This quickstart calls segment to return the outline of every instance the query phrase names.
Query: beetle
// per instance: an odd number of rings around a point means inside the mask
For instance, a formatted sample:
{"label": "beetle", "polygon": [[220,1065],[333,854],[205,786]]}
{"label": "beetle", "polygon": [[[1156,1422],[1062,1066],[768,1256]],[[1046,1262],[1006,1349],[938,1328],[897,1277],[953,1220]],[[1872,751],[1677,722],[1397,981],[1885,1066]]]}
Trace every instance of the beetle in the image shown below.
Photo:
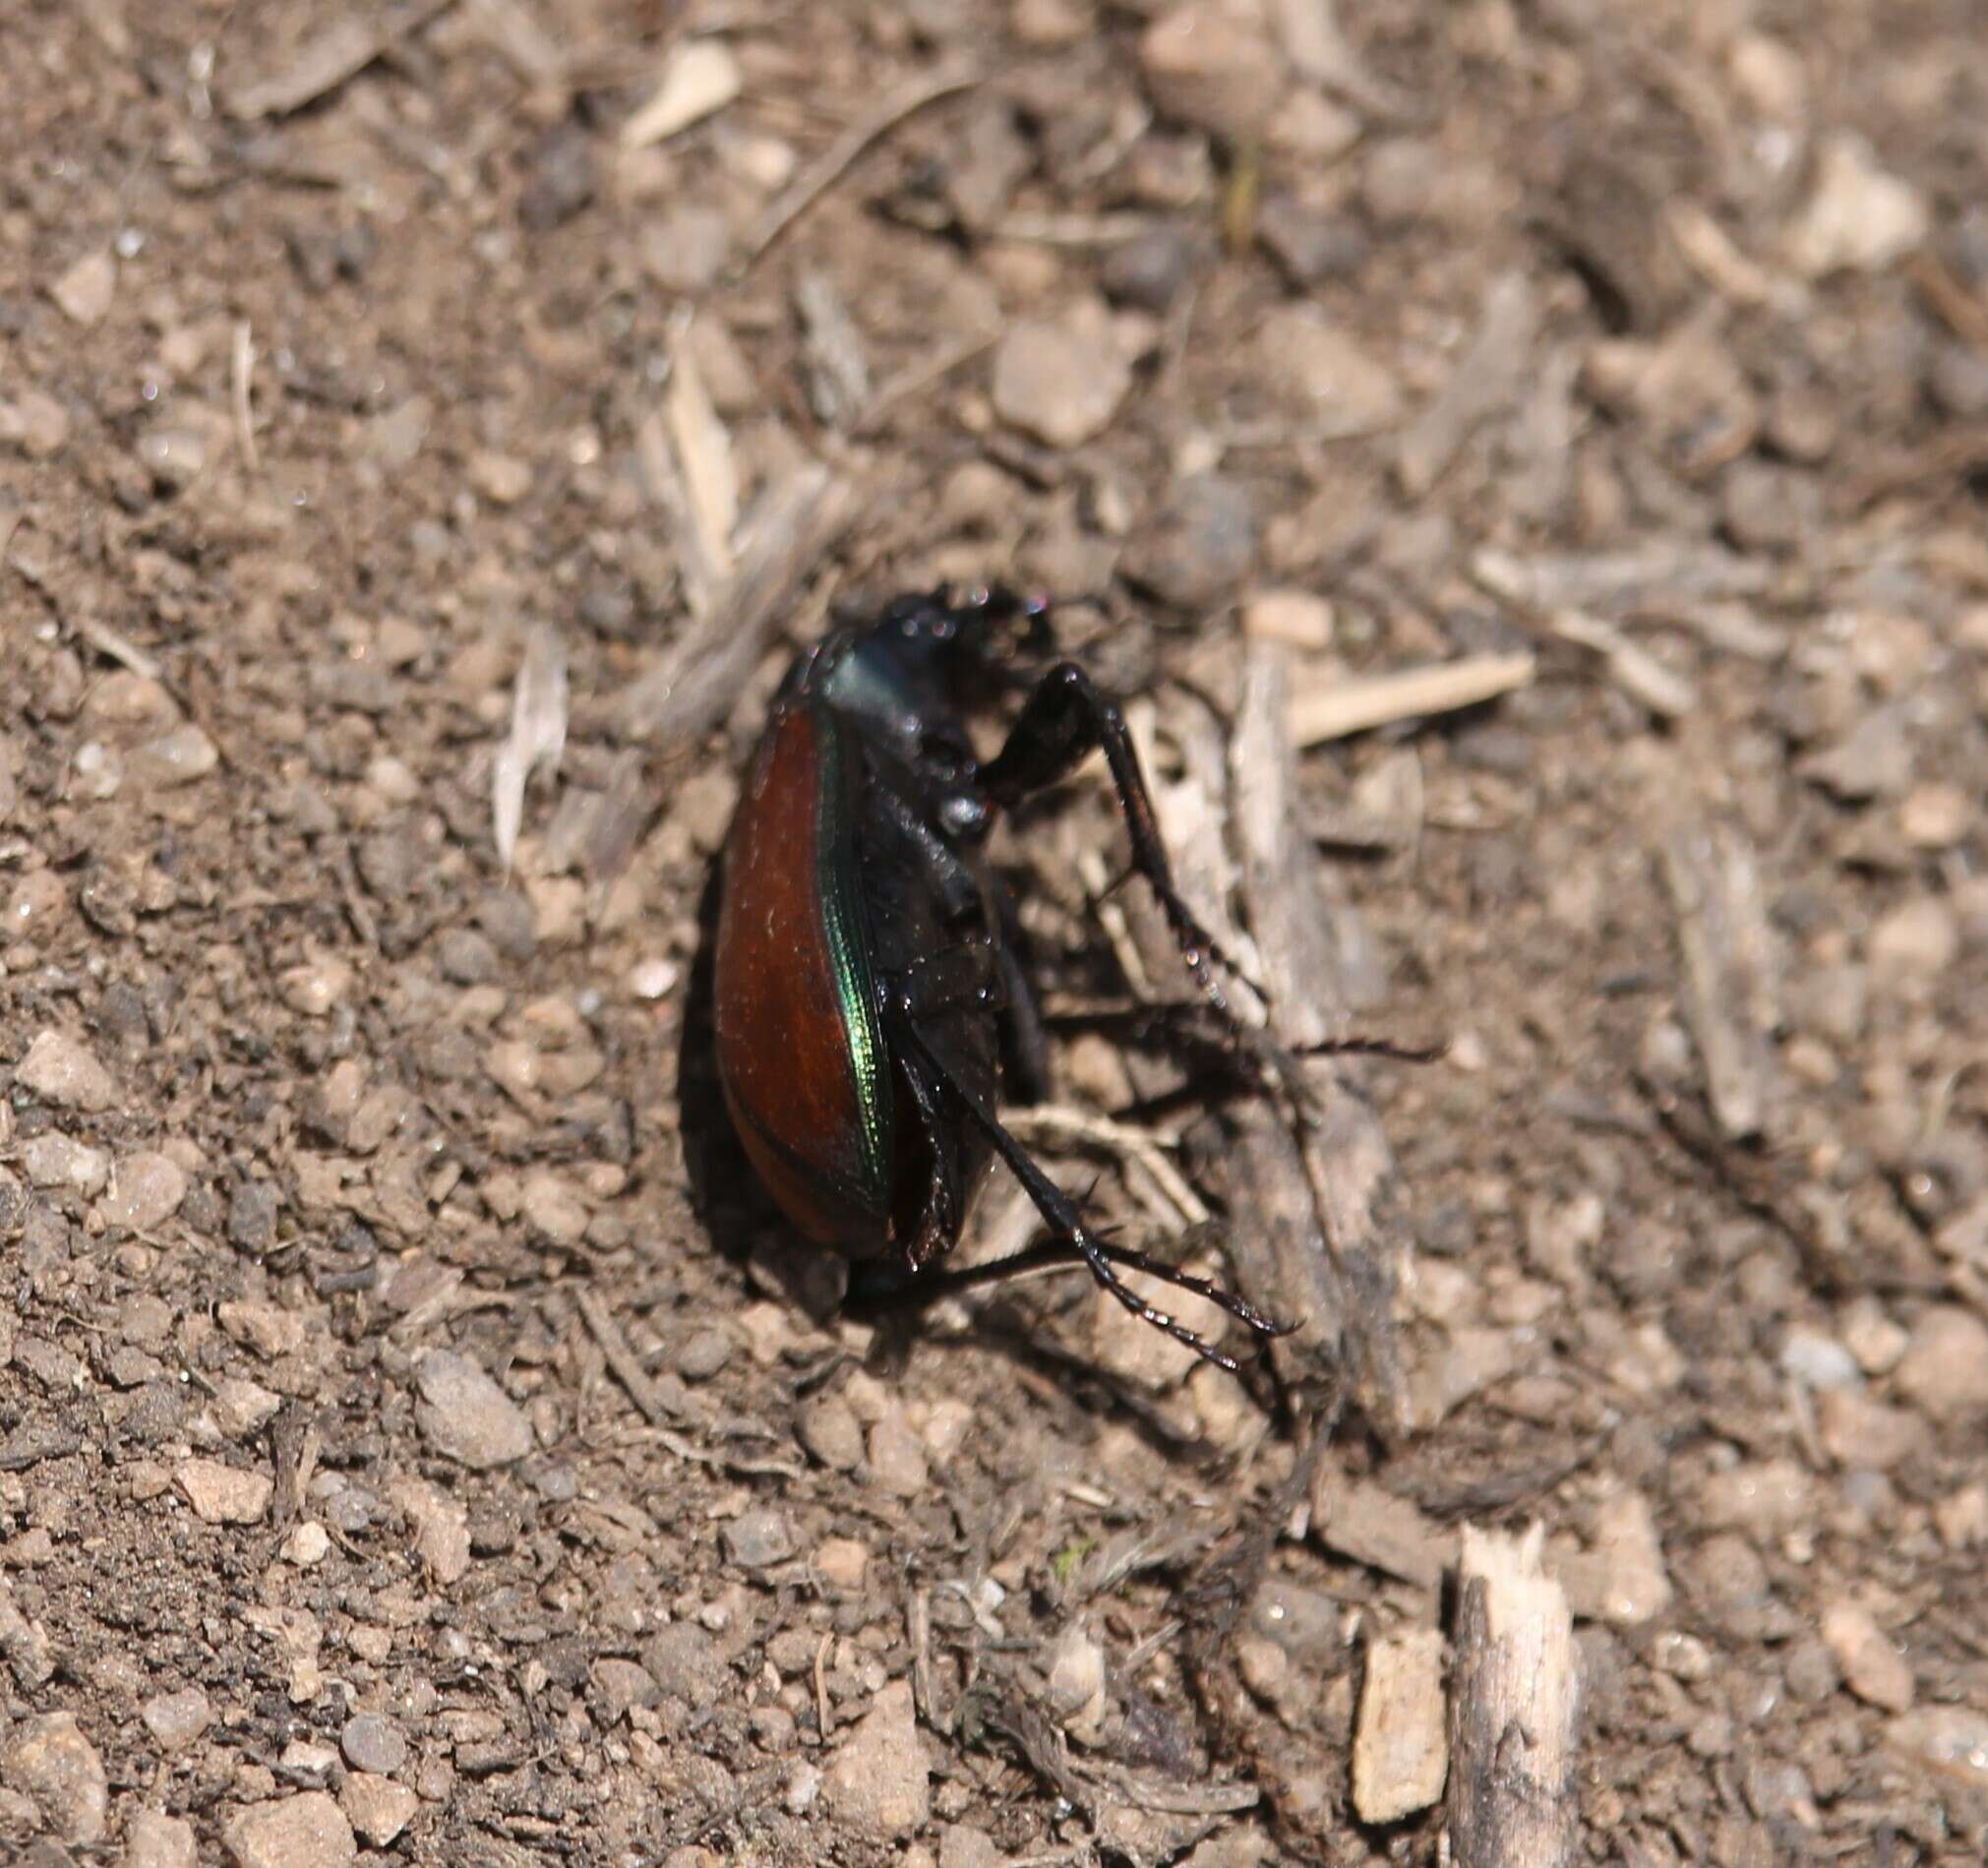
{"label": "beetle", "polygon": [[[1003,1046],[1027,1059],[1040,1054],[1040,1029],[1012,942],[1013,911],[986,858],[987,836],[997,815],[1066,776],[1089,753],[1102,748],[1130,843],[1131,864],[1162,907],[1188,970],[1217,1013],[1234,1020],[1215,971],[1227,958],[1176,891],[1143,774],[1121,712],[1075,661],[1057,660],[1033,685],[996,756],[977,759],[957,703],[966,686],[988,687],[1007,625],[1046,638],[1048,603],[994,587],[957,595],[944,588],[893,598],[869,618],[845,622],[799,655],[778,690],[744,782],[724,848],[711,982],[715,1060],[730,1120],[767,1192],[806,1238],[849,1257],[858,1293],[923,1296],[947,1282],[980,1282],[1058,1262],[1086,1265],[1099,1285],[1143,1320],[1231,1371],[1236,1360],[1129,1288],[1118,1272],[1128,1267],[1210,1299],[1261,1337],[1286,1329],[1233,1292],[1105,1240],[996,1116]],[[998,1158],[1023,1185],[1051,1234],[1048,1242],[971,1272],[942,1274],[984,1172]]]}

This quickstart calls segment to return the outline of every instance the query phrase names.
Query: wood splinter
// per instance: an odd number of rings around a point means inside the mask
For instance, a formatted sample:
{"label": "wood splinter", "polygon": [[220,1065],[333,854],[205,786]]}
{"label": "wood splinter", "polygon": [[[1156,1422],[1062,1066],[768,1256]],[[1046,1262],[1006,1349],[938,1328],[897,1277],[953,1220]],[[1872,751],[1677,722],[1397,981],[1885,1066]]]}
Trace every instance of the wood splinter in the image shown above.
{"label": "wood splinter", "polygon": [[1536,1524],[1521,1537],[1463,1528],[1450,1712],[1449,1838],[1456,1868],[1559,1868],[1572,1860],[1579,1834],[1575,1776],[1581,1692],[1579,1659],[1568,1602],[1559,1581],[1542,1572],[1543,1528]]}

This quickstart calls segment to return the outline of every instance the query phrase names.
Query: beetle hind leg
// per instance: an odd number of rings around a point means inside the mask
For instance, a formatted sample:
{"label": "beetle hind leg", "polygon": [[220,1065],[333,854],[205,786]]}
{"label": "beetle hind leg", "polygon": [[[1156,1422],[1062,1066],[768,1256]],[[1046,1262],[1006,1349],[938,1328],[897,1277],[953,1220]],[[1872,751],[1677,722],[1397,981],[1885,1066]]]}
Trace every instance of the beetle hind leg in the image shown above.
{"label": "beetle hind leg", "polygon": [[1051,1247],[1028,1250],[991,1266],[974,1268],[947,1281],[947,1288],[990,1281],[1060,1262],[1085,1264],[1096,1282],[1128,1311],[1216,1365],[1236,1373],[1240,1363],[1175,1317],[1145,1299],[1119,1276],[1118,1266],[1138,1271],[1212,1301],[1262,1337],[1285,1335],[1295,1326],[1276,1323],[1242,1297],[1213,1283],[1151,1259],[1144,1254],[1105,1243],[1085,1223],[1077,1206],[1054,1184],[986,1104],[953,1078],[906,1021],[905,1041],[985,1134],[1021,1184],[1055,1236]]}

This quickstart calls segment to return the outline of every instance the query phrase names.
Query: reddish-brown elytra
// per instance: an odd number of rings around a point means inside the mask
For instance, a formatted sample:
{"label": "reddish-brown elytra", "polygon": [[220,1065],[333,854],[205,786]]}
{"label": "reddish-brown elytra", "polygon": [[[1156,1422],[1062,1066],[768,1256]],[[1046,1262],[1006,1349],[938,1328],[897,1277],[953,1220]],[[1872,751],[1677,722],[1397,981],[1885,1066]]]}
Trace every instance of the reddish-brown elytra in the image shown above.
{"label": "reddish-brown elytra", "polygon": [[[716,1059],[730,1117],[767,1189],[803,1235],[850,1255],[868,1296],[913,1295],[1056,1263],[1081,1263],[1129,1310],[1229,1369],[1236,1362],[1125,1285],[1116,1268],[1129,1267],[1208,1297],[1260,1335],[1282,1328],[1224,1289],[1105,1241],[995,1117],[1002,1029],[1039,1077],[1040,1037],[1028,992],[1006,940],[1006,906],[983,854],[994,814],[1061,778],[1095,748],[1104,750],[1130,839],[1132,863],[1166,911],[1189,969],[1218,1012],[1229,1012],[1211,967],[1221,953],[1177,894],[1123,717],[1073,662],[1055,663],[1032,689],[997,757],[978,761],[955,707],[958,678],[993,670],[994,628],[1021,618],[1040,631],[1044,607],[995,590],[957,602],[943,591],[895,599],[870,620],[840,629],[798,659],[779,692],[742,792],[726,847],[712,980]],[[980,1173],[995,1155],[1017,1175],[1050,1228],[1050,1240],[998,1265],[940,1277],[934,1268],[955,1243]]]}

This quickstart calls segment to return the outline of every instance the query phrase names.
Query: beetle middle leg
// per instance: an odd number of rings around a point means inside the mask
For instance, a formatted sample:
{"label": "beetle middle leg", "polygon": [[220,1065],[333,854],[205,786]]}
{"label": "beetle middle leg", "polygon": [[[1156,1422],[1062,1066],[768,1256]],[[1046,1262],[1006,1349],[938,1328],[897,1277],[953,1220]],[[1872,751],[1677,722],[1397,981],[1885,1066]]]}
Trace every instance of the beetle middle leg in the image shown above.
{"label": "beetle middle leg", "polygon": [[[988,1267],[976,1267],[955,1275],[960,1284],[986,1282],[1051,1264],[1054,1253],[1087,1266],[1096,1282],[1130,1312],[1217,1365],[1235,1373],[1240,1364],[1186,1325],[1145,1299],[1117,1274],[1121,1264],[1212,1301],[1261,1336],[1285,1335],[1296,1326],[1277,1323],[1240,1296],[1217,1285],[1126,1249],[1106,1244],[1085,1223],[1077,1205],[1050,1178],[981,1098],[949,1073],[907,1018],[901,1021],[903,1040],[914,1056],[935,1075],[966,1115],[987,1135],[996,1153],[1015,1175],[1055,1236],[1050,1248],[1033,1248]],[[945,1288],[959,1288],[948,1278]]]}
{"label": "beetle middle leg", "polygon": [[1213,969],[1217,963],[1233,973],[1240,972],[1178,894],[1147,786],[1122,713],[1077,664],[1065,661],[1054,665],[1034,688],[998,754],[979,770],[980,787],[1003,810],[1065,777],[1094,748],[1104,750],[1130,842],[1133,870],[1144,877],[1164,911],[1188,969],[1210,1003],[1233,1022],[1233,1014]]}

